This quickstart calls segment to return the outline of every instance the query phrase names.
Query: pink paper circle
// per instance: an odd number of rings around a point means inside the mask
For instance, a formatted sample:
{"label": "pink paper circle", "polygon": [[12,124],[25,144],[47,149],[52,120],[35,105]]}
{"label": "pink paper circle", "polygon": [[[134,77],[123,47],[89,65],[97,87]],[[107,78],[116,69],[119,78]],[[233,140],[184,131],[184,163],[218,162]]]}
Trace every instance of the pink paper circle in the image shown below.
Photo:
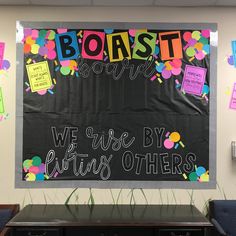
{"label": "pink paper circle", "polygon": [[180,68],[182,65],[182,61],[179,59],[173,59],[172,64],[172,66],[176,68]]}
{"label": "pink paper circle", "polygon": [[38,38],[39,32],[39,31],[34,29],[34,31],[33,29],[31,35],[33,39],[34,39]]}
{"label": "pink paper circle", "polygon": [[47,90],[41,90],[36,92],[40,95],[45,95],[47,92]]}
{"label": "pink paper circle", "polygon": [[209,29],[205,29],[201,31],[201,35],[206,38],[209,38],[210,36],[210,30]]}
{"label": "pink paper circle", "polygon": [[187,42],[191,39],[192,35],[191,32],[185,32],[183,35],[183,39]]}
{"label": "pink paper circle", "polygon": [[65,33],[67,32],[67,29],[65,28],[58,28],[57,30],[58,34]]}
{"label": "pink paper circle", "polygon": [[49,50],[53,50],[55,47],[55,42],[51,40],[49,40],[46,45],[46,46],[48,49]]}
{"label": "pink paper circle", "polygon": [[164,69],[162,72],[162,77],[165,79],[169,79],[170,78],[172,73],[171,72],[171,71]]}
{"label": "pink paper circle", "polygon": [[66,67],[68,67],[70,64],[70,60],[66,60],[64,61],[60,61],[61,66]]}
{"label": "pink paper circle", "polygon": [[181,72],[181,68],[174,68],[171,70],[173,75],[179,75]]}
{"label": "pink paper circle", "polygon": [[197,60],[201,60],[205,58],[205,53],[204,55],[203,51],[198,51],[195,55],[195,56]]}
{"label": "pink paper circle", "polygon": [[56,58],[56,52],[54,50],[50,50],[50,52],[49,50],[47,55],[48,59],[51,59],[52,60]]}
{"label": "pink paper circle", "polygon": [[175,143],[170,140],[168,139],[167,138],[164,142],[164,146],[166,149],[170,149],[173,148],[174,144]]}
{"label": "pink paper circle", "polygon": [[129,29],[129,35],[133,37],[135,37],[136,31],[135,29]]}
{"label": "pink paper circle", "polygon": [[32,166],[29,168],[29,172],[35,174],[39,173],[39,168],[36,166]]}

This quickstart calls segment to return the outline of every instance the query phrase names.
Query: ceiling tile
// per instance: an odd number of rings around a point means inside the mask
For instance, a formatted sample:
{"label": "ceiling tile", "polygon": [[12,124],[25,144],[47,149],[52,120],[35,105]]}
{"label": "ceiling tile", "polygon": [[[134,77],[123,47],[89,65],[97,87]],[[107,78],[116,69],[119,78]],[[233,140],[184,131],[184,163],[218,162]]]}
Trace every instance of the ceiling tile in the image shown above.
{"label": "ceiling tile", "polygon": [[216,3],[217,6],[236,6],[236,1],[234,0],[217,0]]}
{"label": "ceiling tile", "polygon": [[153,0],[93,0],[93,5],[98,6],[151,6],[153,4]]}
{"label": "ceiling tile", "polygon": [[0,0],[0,5],[29,5],[30,4],[30,0]]}
{"label": "ceiling tile", "polygon": [[53,6],[85,6],[90,5],[92,4],[92,0],[55,0],[57,1],[53,0],[30,0],[32,4],[32,5],[36,5]]}
{"label": "ceiling tile", "polygon": [[155,0],[155,5],[160,6],[175,6],[179,7],[192,6],[215,6],[216,0],[184,0]]}

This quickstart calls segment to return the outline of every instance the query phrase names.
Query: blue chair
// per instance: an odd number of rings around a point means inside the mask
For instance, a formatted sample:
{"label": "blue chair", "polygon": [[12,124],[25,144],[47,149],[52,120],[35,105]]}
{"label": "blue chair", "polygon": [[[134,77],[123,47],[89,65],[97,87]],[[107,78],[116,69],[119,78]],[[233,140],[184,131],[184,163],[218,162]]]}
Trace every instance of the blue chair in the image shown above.
{"label": "blue chair", "polygon": [[5,227],[6,223],[14,216],[19,212],[19,206],[18,204],[14,204],[10,205],[11,204],[5,205],[7,204],[3,205],[0,204],[0,236],[5,236],[9,235],[9,229]]}
{"label": "blue chair", "polygon": [[209,217],[212,223],[215,227],[215,232],[211,234],[217,236],[236,236],[236,200],[213,200],[209,202]]}

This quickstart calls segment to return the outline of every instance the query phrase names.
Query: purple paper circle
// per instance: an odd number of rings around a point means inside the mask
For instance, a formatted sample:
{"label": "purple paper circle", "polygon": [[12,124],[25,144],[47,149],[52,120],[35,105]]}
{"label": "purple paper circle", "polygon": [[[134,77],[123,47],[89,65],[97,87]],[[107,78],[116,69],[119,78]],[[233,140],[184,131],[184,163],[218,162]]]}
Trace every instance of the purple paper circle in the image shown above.
{"label": "purple paper circle", "polygon": [[39,167],[39,173],[44,173],[45,171],[45,164],[43,163],[41,163]]}
{"label": "purple paper circle", "polygon": [[39,50],[39,55],[43,56],[47,55],[48,51],[49,50],[45,47],[40,47]]}
{"label": "purple paper circle", "polygon": [[32,29],[30,28],[24,28],[24,35],[25,39],[26,37],[31,35],[32,31]]}
{"label": "purple paper circle", "polygon": [[234,65],[234,60],[232,55],[228,57],[228,64],[233,65]]}
{"label": "purple paper circle", "polygon": [[162,72],[162,77],[165,79],[169,79],[170,78],[172,73],[171,72],[171,71],[164,69]]}
{"label": "purple paper circle", "polygon": [[6,70],[10,68],[10,62],[7,60],[3,60],[2,67],[2,69]]}
{"label": "purple paper circle", "polygon": [[197,40],[195,39],[190,39],[188,43],[189,46],[194,46],[197,42]]}

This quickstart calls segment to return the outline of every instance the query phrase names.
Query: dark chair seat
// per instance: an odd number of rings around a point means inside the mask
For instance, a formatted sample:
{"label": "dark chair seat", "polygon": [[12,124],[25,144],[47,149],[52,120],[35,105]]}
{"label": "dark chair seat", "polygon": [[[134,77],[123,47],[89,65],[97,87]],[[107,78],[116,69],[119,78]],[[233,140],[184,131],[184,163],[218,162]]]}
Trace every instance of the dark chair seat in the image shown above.
{"label": "dark chair seat", "polygon": [[215,228],[217,232],[213,235],[219,235],[236,236],[236,200],[214,200],[209,202],[209,216],[211,221],[215,227]]}
{"label": "dark chair seat", "polygon": [[10,209],[0,209],[0,232],[2,231],[8,221],[11,219],[12,215],[12,210]]}
{"label": "dark chair seat", "polygon": [[5,227],[6,223],[19,212],[19,205],[17,204],[0,204],[0,236],[7,236],[9,233],[9,229]]}

